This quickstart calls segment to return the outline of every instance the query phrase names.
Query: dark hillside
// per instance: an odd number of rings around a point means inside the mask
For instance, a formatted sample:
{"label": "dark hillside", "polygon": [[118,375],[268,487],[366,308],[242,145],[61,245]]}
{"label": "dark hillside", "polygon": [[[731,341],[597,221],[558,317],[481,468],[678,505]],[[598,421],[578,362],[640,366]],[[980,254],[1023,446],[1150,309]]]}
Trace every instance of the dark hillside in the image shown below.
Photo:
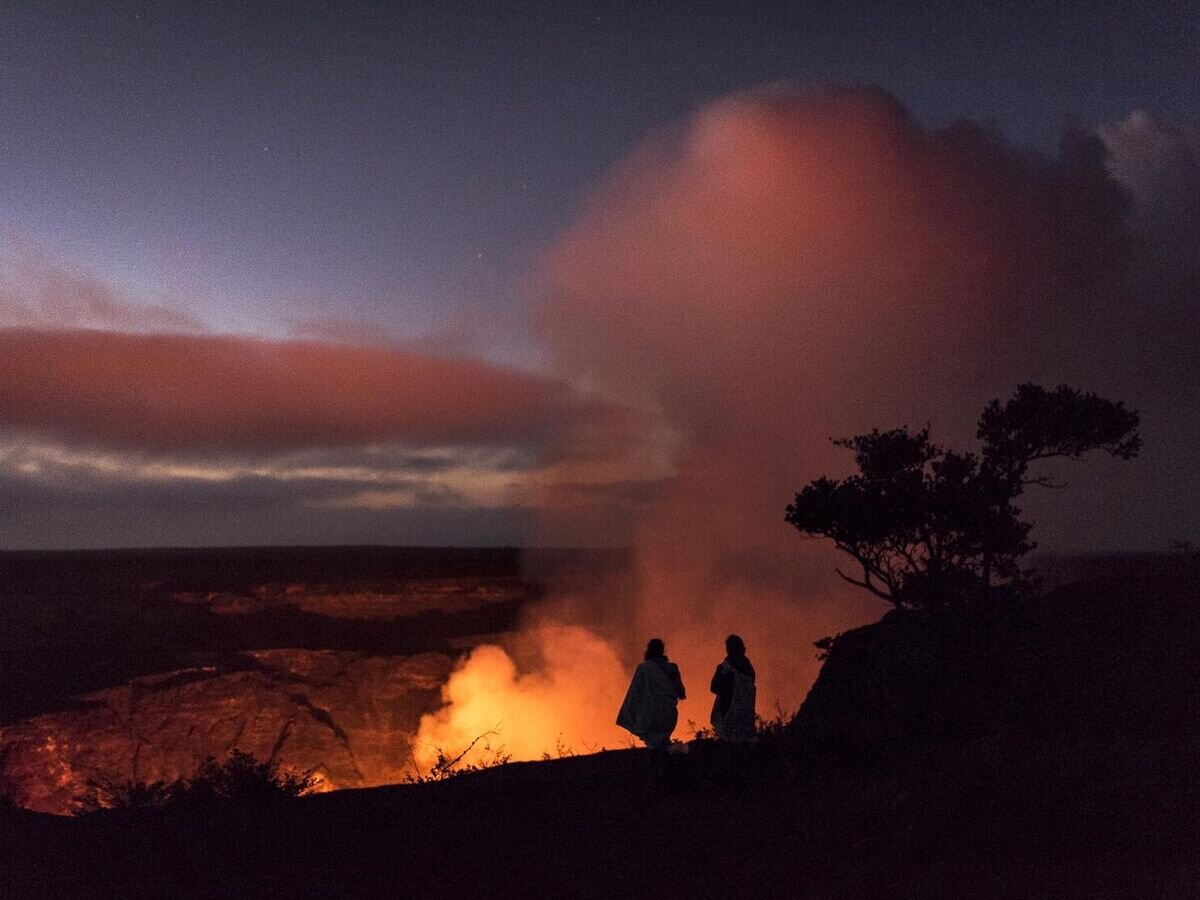
{"label": "dark hillside", "polygon": [[942,744],[980,740],[1014,741],[1075,735],[1152,739],[1200,733],[1200,605],[1200,561],[1193,557],[1160,555],[1109,562],[1120,574],[1088,577],[1022,603],[937,617],[891,613],[879,622],[839,636],[793,727],[803,734],[807,745],[875,759],[902,756]]}

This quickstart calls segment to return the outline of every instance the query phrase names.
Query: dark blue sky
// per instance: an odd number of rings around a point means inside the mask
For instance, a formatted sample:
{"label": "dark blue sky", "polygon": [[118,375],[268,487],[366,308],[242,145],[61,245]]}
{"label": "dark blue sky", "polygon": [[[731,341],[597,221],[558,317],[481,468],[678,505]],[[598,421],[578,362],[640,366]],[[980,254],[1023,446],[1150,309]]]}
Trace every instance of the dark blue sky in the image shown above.
{"label": "dark blue sky", "polygon": [[962,116],[994,121],[1016,142],[1052,146],[1067,121],[1095,124],[1143,107],[1166,119],[1195,118],[1200,12],[1186,4],[933,4],[875,3],[716,4],[442,3],[321,3],[11,3],[0,10],[0,199],[5,237],[32,241],[42,252],[89,269],[142,299],[163,299],[221,330],[280,332],[309,317],[381,323],[404,337],[452,327],[456,309],[504,324],[533,251],[565,226],[587,187],[643,136],[718,95],[770,81],[879,84],[903,100],[925,124],[937,125]]}
{"label": "dark blue sky", "polygon": [[[0,523],[0,547],[309,542],[513,543],[545,537],[531,526],[547,483],[578,484],[569,502],[605,510],[581,540],[622,541],[653,492],[676,476],[690,422],[662,396],[661,423],[634,422],[570,393],[580,386],[531,326],[547,248],[559,248],[589,195],[626,196],[608,181],[618,161],[718,98],[765,84],[879,86],[899,100],[926,130],[966,118],[990,124],[1017,146],[1046,153],[1020,179],[1051,162],[1065,128],[1121,122],[1106,133],[1111,168],[1186,261],[1116,296],[1149,326],[1112,325],[1113,334],[1142,333],[1138,360],[1112,379],[1123,395],[1157,404],[1157,429],[1200,420],[1170,404],[1197,403],[1186,364],[1200,263],[1190,256],[1200,182],[1200,136],[1197,98],[1200,6],[1181,3],[400,3],[46,3],[0,4],[0,336],[36,364],[0,359],[0,492],[13,514]],[[1162,546],[1166,535],[1192,534],[1194,523],[1159,515],[1183,496],[1168,468],[1193,433],[1183,426],[1144,473],[1161,502],[1118,533],[1108,522],[1127,520],[1113,491],[1100,482],[1080,509],[1108,509],[1092,530],[1072,530],[1084,517],[1067,512],[1058,521],[1058,546]],[[734,153],[710,180],[690,181],[688,155],[665,164],[702,208],[743,161]],[[672,351],[671,337],[639,359],[592,347],[613,366],[599,396]],[[884,133],[920,148],[927,138],[895,124],[867,95],[846,102],[849,118],[874,108]],[[609,297],[593,284],[568,311],[584,326]],[[300,336],[361,345],[346,353],[254,339]],[[1081,306],[1070,342],[1082,347],[1105,308]],[[629,251],[593,221],[596,258]],[[1062,346],[1047,347],[1043,375],[1022,369],[1016,377],[1057,378]],[[707,281],[721,281],[744,260],[715,261],[706,244]],[[189,332],[192,341],[126,339],[122,332]],[[1088,248],[1054,246],[1047,268],[1087,254]],[[193,447],[172,429],[186,418],[207,439]],[[820,170],[795,191],[800,203],[823,190]],[[667,286],[701,296],[691,271]],[[526,423],[526,440],[504,438],[506,422]],[[796,317],[806,316],[818,290],[797,298]],[[708,310],[716,323],[737,303],[720,300]],[[765,253],[761,272],[793,271]],[[982,141],[980,181],[996,162]],[[791,473],[787,453],[761,466]],[[685,369],[675,374],[687,386],[708,376]],[[632,254],[668,235],[651,229]],[[429,350],[455,364],[430,369]],[[869,202],[893,201],[886,183]],[[767,168],[784,185],[792,172]],[[12,327],[58,329],[49,336]],[[626,305],[655,302],[649,291]],[[961,397],[973,409],[988,396]]]}

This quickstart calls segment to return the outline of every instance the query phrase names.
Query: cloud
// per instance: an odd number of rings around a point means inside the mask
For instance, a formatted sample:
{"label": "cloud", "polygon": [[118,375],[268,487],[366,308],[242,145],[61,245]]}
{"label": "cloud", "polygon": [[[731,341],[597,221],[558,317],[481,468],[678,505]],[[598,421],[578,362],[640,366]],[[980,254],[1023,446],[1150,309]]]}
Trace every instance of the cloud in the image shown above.
{"label": "cloud", "polygon": [[0,547],[7,549],[66,549],[82,547],[306,545],[337,544],[448,545],[516,546],[527,527],[528,512],[520,508],[478,508],[453,505],[376,509],[332,508],[321,504],[342,495],[346,486],[321,482],[299,482],[249,476],[218,482],[183,480],[156,481],[104,480],[65,485],[4,474],[0,474],[0,502],[7,514],[0,519]]}
{"label": "cloud", "polygon": [[646,399],[691,429],[724,430],[730,415],[757,418],[764,398],[798,394],[804,406],[837,418],[847,405],[881,393],[901,396],[919,384],[972,381],[982,389],[1002,370],[1028,369],[1063,348],[1062,337],[1082,324],[1081,297],[1104,299],[1113,280],[1120,278],[1133,247],[1125,222],[1129,200],[1104,170],[1099,142],[1079,136],[1056,161],[1015,149],[990,129],[967,122],[931,133],[918,126],[899,102],[879,91],[836,91],[812,94],[757,93],[735,96],[699,112],[672,141],[657,141],[634,155],[593,198],[581,219],[546,255],[547,298],[540,320],[565,372],[623,395]]}
{"label": "cloud", "polygon": [[521,504],[534,461],[528,458],[524,466],[513,466],[513,454],[506,450],[467,450],[455,448],[417,454],[398,447],[374,448],[369,454],[338,451],[281,455],[267,459],[233,458],[183,460],[111,451],[77,450],[54,445],[14,441],[0,444],[0,477],[19,479],[68,492],[100,492],[121,485],[218,484],[268,482],[291,484],[298,503],[330,509],[378,509],[430,507],[499,508]]}
{"label": "cloud", "polygon": [[11,246],[0,250],[0,328],[95,328],[131,331],[201,332],[205,330],[201,319],[167,305],[133,301],[100,280],[54,262],[20,242],[10,241]]}
{"label": "cloud", "polygon": [[1108,167],[1114,177],[1130,191],[1135,201],[1135,218],[1140,228],[1155,239],[1146,244],[1152,254],[1184,256],[1194,262],[1200,254],[1195,240],[1200,229],[1200,124],[1163,122],[1145,110],[1131,112],[1125,119],[1100,126],[1097,131],[1106,149]]}
{"label": "cloud", "polygon": [[1143,361],[1143,377],[1156,391],[1179,400],[1195,395],[1195,384],[1200,378],[1200,355],[1197,351],[1197,321],[1200,316],[1200,124],[1163,122],[1144,111],[1136,111],[1123,120],[1103,126],[1097,130],[1107,152],[1107,164],[1114,178],[1128,190],[1134,202],[1132,221],[1140,242],[1130,278],[1133,285],[1124,329],[1132,341],[1152,350]]}
{"label": "cloud", "polygon": [[105,331],[0,329],[0,419],[7,428],[65,444],[175,453],[276,452],[315,447],[348,447],[395,441],[413,447],[456,445],[538,445],[546,442],[556,429],[589,413],[589,406],[552,379],[469,360],[435,358],[388,348],[208,335],[133,334]]}
{"label": "cloud", "polygon": [[[1077,383],[1149,406],[1180,393],[1183,379],[1168,385],[1147,372],[1195,369],[1199,319],[1182,263],[1166,273],[1151,249],[1163,249],[1154,232],[1196,219],[1195,156],[1185,135],[1135,117],[1113,131],[1068,134],[1055,158],[1014,147],[993,129],[966,121],[932,131],[916,123],[900,102],[879,90],[769,91],[735,95],[703,109],[667,137],[657,137],[633,153],[592,196],[574,226],[544,253],[540,325],[560,375],[626,407],[649,411],[652,427],[625,431],[615,447],[660,446],[670,434],[670,466],[680,474],[650,507],[645,529],[662,537],[688,521],[685,541],[694,547],[702,530],[717,550],[728,541],[759,543],[766,533],[786,535],[776,517],[794,487],[848,462],[826,439],[877,426],[930,421],[947,440],[972,440],[974,420],[984,402],[1026,380]],[[1196,240],[1181,241],[1195,259]]]}
{"label": "cloud", "polygon": [[[637,589],[602,592],[595,604],[572,604],[573,616],[621,642],[628,652],[652,634],[662,634],[688,672],[710,664],[728,630],[743,634],[764,677],[760,697],[795,702],[816,669],[806,642],[880,614],[878,603],[833,584],[833,555],[823,543],[801,541],[782,519],[793,492],[815,476],[844,473],[853,460],[828,439],[878,427],[930,422],[939,440],[969,445],[983,403],[1009,394],[1018,382],[1071,383],[1124,399],[1145,412],[1147,450],[1138,472],[1091,463],[1072,472],[1072,490],[1028,505],[1063,548],[1162,547],[1170,529],[1200,529],[1200,516],[1147,528],[1128,507],[1167,509],[1173,497],[1200,491],[1200,476],[1163,465],[1200,444],[1200,423],[1178,417],[1200,398],[1195,370],[1200,323],[1185,264],[1163,267],[1165,240],[1182,216],[1165,202],[1181,202],[1194,218],[1196,199],[1179,200],[1180,168],[1192,160],[1175,136],[1135,120],[1113,131],[1069,133],[1053,157],[1014,146],[993,128],[965,121],[932,131],[917,123],[901,103],[880,90],[793,91],[774,89],[726,97],[633,152],[589,198],[576,223],[543,254],[538,322],[559,376],[646,418],[645,426],[589,439],[620,457],[662,457],[665,476],[626,517],[637,555]],[[549,543],[562,523],[551,498],[541,519]],[[1189,238],[1172,259],[1196,246]]]}

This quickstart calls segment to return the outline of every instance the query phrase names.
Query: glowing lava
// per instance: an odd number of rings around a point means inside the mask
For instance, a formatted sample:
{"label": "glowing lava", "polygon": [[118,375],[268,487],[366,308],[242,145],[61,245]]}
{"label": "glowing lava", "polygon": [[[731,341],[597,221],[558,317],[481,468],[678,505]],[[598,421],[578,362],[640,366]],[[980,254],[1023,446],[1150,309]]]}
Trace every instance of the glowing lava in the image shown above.
{"label": "glowing lava", "polygon": [[497,645],[483,645],[473,650],[453,672],[443,689],[444,708],[422,718],[413,751],[414,763],[423,774],[436,762],[439,749],[453,759],[479,737],[484,736],[464,757],[460,765],[485,763],[507,754],[515,760],[537,759],[563,751],[586,752],[629,744],[631,736],[613,723],[629,677],[613,646],[585,628],[550,624],[535,627],[520,636],[529,646],[513,650],[516,656],[524,648],[536,655],[538,661],[532,671],[522,672],[511,654]]}

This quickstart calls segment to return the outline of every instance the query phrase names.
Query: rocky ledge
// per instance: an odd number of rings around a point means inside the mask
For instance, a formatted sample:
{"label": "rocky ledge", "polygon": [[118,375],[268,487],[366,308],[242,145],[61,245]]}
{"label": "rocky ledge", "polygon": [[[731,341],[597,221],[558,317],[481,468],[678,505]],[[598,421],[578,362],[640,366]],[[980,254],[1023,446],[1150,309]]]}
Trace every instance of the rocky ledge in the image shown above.
{"label": "rocky ledge", "polygon": [[208,665],[135,678],[123,685],[84,695],[72,706],[0,728],[0,789],[12,802],[33,810],[63,814],[72,812],[89,779],[101,776],[117,780],[170,780],[193,773],[207,755],[221,758],[234,747],[290,768],[315,773],[325,789],[370,786],[400,781],[409,762],[411,742],[422,715],[438,707],[441,687],[454,664],[450,656],[434,652],[410,656],[378,656],[326,650],[272,649],[234,654],[220,665]]}

